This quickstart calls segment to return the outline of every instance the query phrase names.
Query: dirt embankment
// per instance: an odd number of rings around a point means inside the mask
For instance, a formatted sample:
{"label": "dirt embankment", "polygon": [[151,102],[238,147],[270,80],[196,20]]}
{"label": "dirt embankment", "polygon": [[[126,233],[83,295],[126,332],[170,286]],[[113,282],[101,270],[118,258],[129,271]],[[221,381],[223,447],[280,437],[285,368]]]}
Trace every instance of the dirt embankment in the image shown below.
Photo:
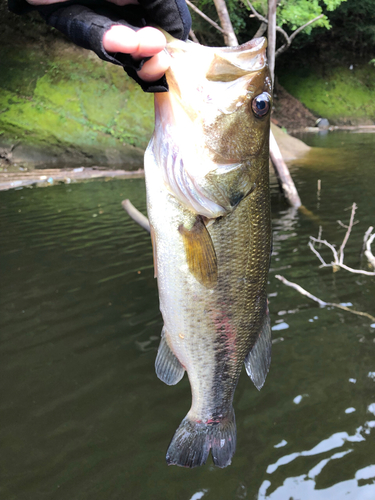
{"label": "dirt embankment", "polygon": [[283,127],[289,131],[301,129],[308,127],[314,127],[318,117],[316,116],[310,111],[297,99],[289,93],[279,84],[275,86],[272,116],[272,120],[278,127]]}

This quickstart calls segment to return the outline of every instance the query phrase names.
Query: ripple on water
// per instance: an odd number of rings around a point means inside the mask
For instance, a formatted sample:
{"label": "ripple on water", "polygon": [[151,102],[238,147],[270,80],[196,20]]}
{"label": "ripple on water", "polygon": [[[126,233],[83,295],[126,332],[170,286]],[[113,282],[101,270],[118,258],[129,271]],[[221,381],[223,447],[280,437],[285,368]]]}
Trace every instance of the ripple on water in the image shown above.
{"label": "ripple on water", "polygon": [[[272,271],[269,276],[269,300],[274,339],[272,365],[265,385],[259,393],[243,372],[234,398],[238,430],[237,451],[229,470],[217,470],[209,463],[206,467],[190,471],[165,466],[164,453],[174,431],[190,407],[190,391],[186,376],[176,387],[166,387],[154,374],[154,361],[162,326],[152,265],[152,252],[149,235],[133,223],[120,205],[128,197],[145,214],[146,200],[143,180],[118,180],[2,193],[0,205],[1,246],[0,315],[0,438],[4,452],[0,456],[3,498],[28,500],[80,498],[93,500],[130,498],[197,499],[256,498],[274,500],[298,499],[305,500],[373,500],[375,496],[375,419],[374,388],[375,358],[374,327],[368,320],[337,309],[323,308],[279,282]],[[363,234],[375,222],[374,171],[372,163],[375,152],[374,141],[314,159],[294,163],[293,174],[304,205],[314,214],[289,209],[278,193],[277,184],[272,182],[274,248],[271,267],[324,300],[352,304],[351,308],[374,314],[375,279],[319,268],[319,263],[306,244],[310,235],[317,235],[321,224],[324,237],[339,245],[345,232],[335,221],[348,219],[346,209],[356,200],[358,224],[354,228],[345,253],[348,264],[358,268]],[[318,201],[316,188],[318,178],[322,186]]]}

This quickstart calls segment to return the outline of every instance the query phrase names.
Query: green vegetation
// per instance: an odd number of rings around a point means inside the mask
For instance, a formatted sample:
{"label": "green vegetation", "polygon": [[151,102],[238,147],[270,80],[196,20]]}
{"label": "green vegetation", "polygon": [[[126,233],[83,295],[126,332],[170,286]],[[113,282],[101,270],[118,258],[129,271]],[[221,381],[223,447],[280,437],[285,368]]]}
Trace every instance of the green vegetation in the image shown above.
{"label": "green vegetation", "polygon": [[304,69],[295,68],[291,71],[279,74],[279,80],[282,86],[295,97],[299,100],[316,115],[327,118],[334,123],[347,124],[363,124],[375,122],[375,67],[368,64],[354,64],[353,69],[349,70],[349,66],[335,66],[324,69],[318,66]]}
{"label": "green vegetation", "polygon": [[[101,61],[93,54],[70,44],[55,30],[48,27],[37,14],[22,17],[9,14],[5,3],[0,3],[0,15],[2,22],[0,37],[0,147],[17,143],[58,158],[68,152],[88,159],[107,158],[109,163],[124,157],[141,158],[141,150],[145,148],[153,130],[153,96],[144,93],[119,67]],[[276,74],[281,84],[315,114],[326,117],[333,123],[345,123],[362,124],[375,122],[375,30],[374,26],[375,0],[281,0],[278,7],[278,24],[289,32],[322,12],[325,16],[319,23],[299,34],[290,49],[276,60]],[[227,0],[229,12],[240,43],[247,41],[255,34],[260,24],[256,18],[249,18],[249,10],[244,0]],[[223,45],[222,35],[193,13],[194,30],[201,42],[208,45]],[[213,0],[194,1],[207,15],[218,21]],[[267,0],[254,0],[253,5],[264,14]],[[280,36],[278,46],[284,42]]]}
{"label": "green vegetation", "polygon": [[122,68],[102,62],[94,55],[86,51],[70,47],[63,43],[57,43],[47,59],[39,47],[14,48],[6,47],[0,49],[0,108],[0,130],[3,134],[2,139],[9,137],[34,146],[78,149],[88,155],[108,149],[119,149],[126,144],[144,149],[153,131],[153,95],[145,95],[139,87],[127,77]]}
{"label": "green vegetation", "polygon": [[[344,0],[282,0],[278,2],[277,11],[277,24],[280,26],[289,28],[293,31],[318,16],[323,14],[323,17],[313,24],[306,28],[305,33],[310,34],[312,30],[317,27],[323,27],[327,29],[331,28],[328,16],[323,13],[325,9],[329,12],[334,11]],[[265,16],[267,16],[268,8],[268,4],[267,0],[255,0],[252,5],[261,13]]]}

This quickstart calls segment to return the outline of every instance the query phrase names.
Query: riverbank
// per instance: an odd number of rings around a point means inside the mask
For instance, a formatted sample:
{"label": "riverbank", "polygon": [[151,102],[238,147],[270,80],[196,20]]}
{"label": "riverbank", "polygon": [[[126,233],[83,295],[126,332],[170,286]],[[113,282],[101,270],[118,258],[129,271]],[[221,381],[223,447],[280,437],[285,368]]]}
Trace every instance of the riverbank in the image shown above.
{"label": "riverbank", "polygon": [[0,156],[5,164],[17,164],[24,167],[47,166],[67,167],[80,165],[87,166],[101,165],[119,167],[126,165],[128,170],[137,170],[143,163],[143,152],[153,131],[153,96],[145,93],[125,73],[121,67],[106,63],[89,51],[76,47],[55,30],[50,29],[36,16],[19,17],[8,13],[2,4],[0,13],[4,29],[0,35]]}
{"label": "riverbank", "polygon": [[332,125],[343,126],[375,125],[375,66],[366,61],[357,62],[350,64],[345,61],[341,63],[320,65],[316,62],[296,68],[291,67],[288,71],[282,72],[279,76],[279,83],[295,98],[307,108],[316,116],[327,118]]}
{"label": "riverbank", "polygon": [[[0,41],[0,172],[13,167],[25,169],[91,167],[97,166],[115,169],[137,170],[143,166],[143,154],[153,130],[153,95],[145,94],[119,67],[101,61],[95,54],[74,46],[55,30],[50,29],[36,16],[19,17],[8,13],[2,4],[0,13],[4,26]],[[303,130],[316,131],[315,124],[319,117],[328,118],[332,126],[375,126],[375,67],[355,64],[352,70],[344,68],[319,69],[318,63],[311,67],[307,64],[298,70],[291,67],[289,72],[282,68],[275,89],[273,123],[290,133]]]}
{"label": "riverbank", "polygon": [[[5,190],[27,187],[47,187],[62,184],[67,184],[97,179],[107,180],[117,178],[140,178],[144,177],[144,172],[142,168],[136,171],[119,170],[115,170],[107,168],[93,167],[94,168],[86,167],[71,168],[61,169],[57,168],[49,169],[39,169],[25,170],[21,167],[19,171],[0,172],[0,191],[7,191]],[[9,170],[15,170],[14,168]]]}

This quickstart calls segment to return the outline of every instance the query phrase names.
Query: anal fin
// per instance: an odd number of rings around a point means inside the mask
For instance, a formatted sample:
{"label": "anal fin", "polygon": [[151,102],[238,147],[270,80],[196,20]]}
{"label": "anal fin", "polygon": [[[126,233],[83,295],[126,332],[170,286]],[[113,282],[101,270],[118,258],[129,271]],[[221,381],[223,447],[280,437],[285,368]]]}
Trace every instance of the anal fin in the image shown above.
{"label": "anal fin", "polygon": [[263,324],[260,330],[259,336],[254,346],[245,359],[245,367],[248,375],[258,390],[262,388],[265,382],[266,377],[268,373],[271,360],[272,341],[271,336],[271,326],[269,312],[267,307]]}
{"label": "anal fin", "polygon": [[155,362],[155,367],[156,373],[159,379],[168,385],[174,385],[178,383],[183,377],[185,370],[181,364],[171,350],[167,343],[163,329],[161,341],[159,346],[157,356]]}
{"label": "anal fin", "polygon": [[178,230],[182,236],[188,265],[191,273],[196,278],[198,282],[208,288],[212,288],[217,284],[218,271],[216,254],[211,237],[201,216],[198,216],[193,226],[190,230],[181,225]]}

